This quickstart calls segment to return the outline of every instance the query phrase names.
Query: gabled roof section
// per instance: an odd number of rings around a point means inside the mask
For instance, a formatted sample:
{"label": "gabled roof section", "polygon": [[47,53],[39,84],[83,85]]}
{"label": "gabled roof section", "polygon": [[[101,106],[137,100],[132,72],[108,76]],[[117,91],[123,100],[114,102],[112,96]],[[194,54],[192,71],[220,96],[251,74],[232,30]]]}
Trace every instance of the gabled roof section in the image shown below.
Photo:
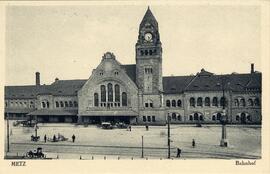
{"label": "gabled roof section", "polygon": [[184,91],[185,88],[195,76],[166,76],[168,77],[163,77],[163,90],[165,94],[172,94],[185,92]]}
{"label": "gabled roof section", "polygon": [[157,28],[158,28],[158,23],[150,9],[148,5],[148,8],[141,22],[140,27],[141,28],[143,24],[145,24],[147,22],[151,23],[153,25]]}
{"label": "gabled roof section", "polygon": [[136,64],[129,64],[125,65],[120,65],[125,71],[131,80],[136,84]]}
{"label": "gabled roof section", "polygon": [[215,75],[213,73],[209,72],[204,69],[201,69],[201,72],[198,73],[198,76],[210,76]]}
{"label": "gabled roof section", "polygon": [[8,99],[35,99],[38,94],[50,92],[48,90],[49,86],[47,85],[42,85],[38,86],[34,85],[28,85],[24,86],[5,86],[5,98]]}
{"label": "gabled roof section", "polygon": [[75,80],[58,80],[51,84],[50,87],[51,94],[55,96],[59,96],[63,95],[70,96],[76,96],[78,91],[79,91],[86,82],[88,80],[84,79],[77,79]]}
{"label": "gabled roof section", "polygon": [[217,75],[211,74],[213,75],[201,75],[201,73],[198,73],[194,79],[186,86],[185,91],[221,91],[224,87],[224,90],[238,91],[253,90],[260,90],[261,88],[261,75],[260,73],[254,74],[235,74]]}

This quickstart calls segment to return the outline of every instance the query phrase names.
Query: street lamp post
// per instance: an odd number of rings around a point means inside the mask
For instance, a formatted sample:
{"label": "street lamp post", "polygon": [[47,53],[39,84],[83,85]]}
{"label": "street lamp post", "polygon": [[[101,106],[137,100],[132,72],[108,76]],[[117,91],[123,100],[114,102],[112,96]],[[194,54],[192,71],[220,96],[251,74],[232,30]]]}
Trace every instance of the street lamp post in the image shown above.
{"label": "street lamp post", "polygon": [[9,115],[7,112],[7,152],[11,151],[10,150],[10,148],[9,143],[10,145],[9,138]]}
{"label": "street lamp post", "polygon": [[167,117],[168,127],[168,159],[170,159],[170,141],[171,143],[170,136],[170,119],[169,112]]}
{"label": "street lamp post", "polygon": [[144,148],[143,135],[142,137],[142,153],[141,157],[144,158]]}
{"label": "street lamp post", "polygon": [[222,77],[222,93],[223,93],[222,114],[220,120],[222,127],[222,135],[220,143],[221,148],[222,147],[228,147],[229,142],[228,141],[227,136],[226,125],[228,121],[228,119],[225,108],[226,101],[225,96],[225,89],[224,84],[224,80]]}

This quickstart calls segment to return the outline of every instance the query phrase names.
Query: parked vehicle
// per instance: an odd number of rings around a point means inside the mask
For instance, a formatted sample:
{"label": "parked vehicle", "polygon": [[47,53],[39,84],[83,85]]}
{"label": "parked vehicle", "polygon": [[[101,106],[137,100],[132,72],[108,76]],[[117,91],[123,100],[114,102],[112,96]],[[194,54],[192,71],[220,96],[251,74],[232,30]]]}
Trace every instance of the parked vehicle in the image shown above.
{"label": "parked vehicle", "polygon": [[116,127],[120,129],[124,129],[128,128],[128,125],[122,122],[118,123],[116,123]]}
{"label": "parked vehicle", "polygon": [[22,126],[25,127],[33,127],[37,124],[35,122],[29,121],[21,121]]}
{"label": "parked vehicle", "polygon": [[113,129],[113,125],[109,122],[102,122],[101,124],[101,128],[106,129]]}
{"label": "parked vehicle", "polygon": [[37,136],[31,135],[31,141],[39,141],[40,137],[41,136]]}

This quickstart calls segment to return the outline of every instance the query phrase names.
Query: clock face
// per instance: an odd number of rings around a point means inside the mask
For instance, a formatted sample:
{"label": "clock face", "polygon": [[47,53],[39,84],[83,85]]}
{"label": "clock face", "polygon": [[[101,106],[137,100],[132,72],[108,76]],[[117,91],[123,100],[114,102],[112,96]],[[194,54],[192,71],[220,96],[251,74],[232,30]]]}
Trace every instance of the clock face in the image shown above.
{"label": "clock face", "polygon": [[145,36],[144,36],[146,41],[152,41],[152,34],[150,33],[146,33]]}

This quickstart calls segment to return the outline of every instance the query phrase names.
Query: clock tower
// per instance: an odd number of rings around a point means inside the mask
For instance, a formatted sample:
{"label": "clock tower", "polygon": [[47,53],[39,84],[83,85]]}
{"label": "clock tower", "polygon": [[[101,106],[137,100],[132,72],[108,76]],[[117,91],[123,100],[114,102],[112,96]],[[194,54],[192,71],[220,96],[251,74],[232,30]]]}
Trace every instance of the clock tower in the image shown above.
{"label": "clock tower", "polygon": [[155,95],[159,95],[163,89],[162,84],[162,50],[159,33],[158,27],[158,23],[152,13],[149,7],[148,8],[140,24],[139,31],[138,39],[136,45],[136,64],[137,84],[142,94]]}

